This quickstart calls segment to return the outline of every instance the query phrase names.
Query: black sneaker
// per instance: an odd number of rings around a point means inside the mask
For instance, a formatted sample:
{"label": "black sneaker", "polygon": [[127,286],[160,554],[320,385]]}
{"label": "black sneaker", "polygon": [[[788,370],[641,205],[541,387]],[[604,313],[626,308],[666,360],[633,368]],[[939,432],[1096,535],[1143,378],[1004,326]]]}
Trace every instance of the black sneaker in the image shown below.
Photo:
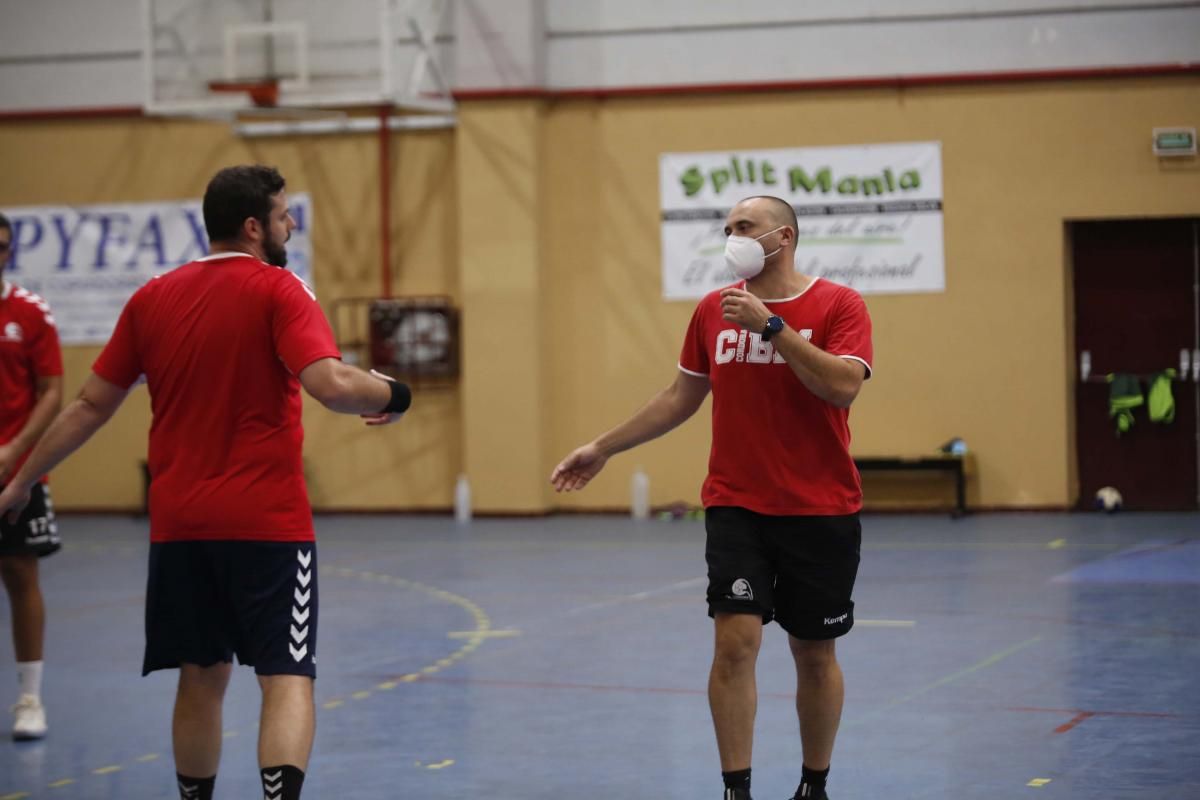
{"label": "black sneaker", "polygon": [[723,800],[752,800],[750,793],[747,789],[726,788],[723,796]]}
{"label": "black sneaker", "polygon": [[791,800],[830,800],[823,788],[818,795],[802,795],[801,792],[804,787],[802,786],[797,789],[796,793]]}

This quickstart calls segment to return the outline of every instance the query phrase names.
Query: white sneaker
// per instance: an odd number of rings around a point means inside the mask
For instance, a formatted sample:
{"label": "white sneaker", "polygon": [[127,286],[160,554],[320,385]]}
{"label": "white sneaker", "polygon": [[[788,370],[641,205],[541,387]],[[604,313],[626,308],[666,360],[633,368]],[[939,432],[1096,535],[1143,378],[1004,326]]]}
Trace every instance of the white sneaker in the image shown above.
{"label": "white sneaker", "polygon": [[43,738],[47,732],[47,725],[44,707],[39,699],[29,694],[22,694],[19,698],[17,704],[11,709],[14,714],[13,739],[18,740],[33,740]]}

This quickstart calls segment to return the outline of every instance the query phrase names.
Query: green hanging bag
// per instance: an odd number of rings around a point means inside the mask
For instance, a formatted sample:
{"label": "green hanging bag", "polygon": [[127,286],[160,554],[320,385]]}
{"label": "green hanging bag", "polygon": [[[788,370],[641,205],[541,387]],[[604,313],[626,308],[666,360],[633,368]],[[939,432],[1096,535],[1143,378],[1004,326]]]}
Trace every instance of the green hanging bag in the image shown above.
{"label": "green hanging bag", "polygon": [[1177,374],[1176,370],[1169,368],[1156,374],[1151,377],[1147,394],[1148,413],[1150,421],[1165,424],[1173,422],[1175,414],[1175,404],[1172,392],[1172,383]]}

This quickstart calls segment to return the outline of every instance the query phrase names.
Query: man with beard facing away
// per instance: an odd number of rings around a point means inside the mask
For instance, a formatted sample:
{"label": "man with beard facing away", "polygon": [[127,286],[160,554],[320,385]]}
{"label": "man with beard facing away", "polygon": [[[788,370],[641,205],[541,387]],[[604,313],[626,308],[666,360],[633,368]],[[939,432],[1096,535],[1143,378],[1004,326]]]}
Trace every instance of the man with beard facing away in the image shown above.
{"label": "man with beard facing away", "polygon": [[79,447],[110,418],[142,375],[148,384],[153,414],[149,445],[151,538],[143,674],[172,667],[180,670],[173,722],[174,753],[181,799],[212,798],[222,739],[222,705],[234,658],[255,668],[263,695],[258,753],[264,795],[271,800],[298,799],[313,740],[318,591],[314,528],[302,470],[301,387],[331,411],[362,415],[370,426],[396,421],[409,406],[409,387],[344,364],[313,292],[286,265],[285,243],[296,225],[288,210],[284,179],[273,167],[237,166],[218,171],[204,192],[203,211],[212,253],[150,281],[132,296],[77,399],[56,418],[26,463],[0,495],[0,513],[16,514],[25,504],[35,481]]}

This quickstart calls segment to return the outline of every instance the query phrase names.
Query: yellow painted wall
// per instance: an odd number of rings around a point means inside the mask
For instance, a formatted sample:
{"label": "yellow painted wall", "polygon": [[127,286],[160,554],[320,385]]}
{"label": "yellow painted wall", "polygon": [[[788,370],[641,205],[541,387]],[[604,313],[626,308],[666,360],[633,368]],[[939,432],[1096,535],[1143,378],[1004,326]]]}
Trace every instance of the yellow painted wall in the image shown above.
{"label": "yellow painted wall", "polygon": [[463,346],[464,360],[462,429],[465,472],[472,482],[472,499],[477,509],[521,513],[545,511],[549,492],[543,473],[542,443],[544,423],[555,414],[544,398],[545,353],[553,344],[551,333],[545,330],[542,275],[547,263],[541,256],[542,209],[552,201],[543,195],[540,160],[543,138],[543,111],[540,104],[518,101],[481,104],[461,119],[457,131],[459,192],[460,280],[463,309]]}
{"label": "yellow painted wall", "polygon": [[[468,470],[479,510],[501,512],[624,507],[632,468],[641,463],[652,476],[652,502],[696,501],[709,450],[707,407],[676,433],[616,459],[586,492],[561,498],[539,488],[558,457],[626,416],[671,379],[692,305],[661,300],[657,156],[662,152],[817,146],[931,140],[942,142],[945,210],[946,293],[867,298],[875,325],[876,372],[852,410],[855,453],[924,454],[954,434],[966,438],[974,452],[973,504],[1015,507],[1064,506],[1072,499],[1073,465],[1069,263],[1064,224],[1072,219],[1200,215],[1200,162],[1161,163],[1149,153],[1152,126],[1200,124],[1200,79],[1182,77],[878,90],[557,101],[523,100],[463,102],[456,132],[394,135],[396,292],[445,292],[459,300],[464,314],[463,379],[459,389],[420,395],[408,420],[381,434],[309,406],[306,410],[310,488],[317,508],[428,508],[449,506],[454,475]],[[114,120],[0,123],[7,173],[0,182],[0,206],[141,201],[199,196],[208,175],[224,164],[255,159],[280,166],[293,189],[314,195],[314,280],[322,302],[378,292],[376,141],[371,135],[241,141],[215,123]],[[135,475],[148,417],[144,398],[134,398],[116,422],[55,475],[59,506],[121,508],[135,506],[141,491]],[[868,477],[867,500],[893,505],[947,496],[927,479]],[[76,389],[96,350],[82,347],[67,353],[69,391]]]}
{"label": "yellow painted wall", "polygon": [[[814,146],[934,140],[942,142],[945,210],[946,293],[867,297],[875,328],[876,372],[852,409],[851,424],[856,454],[922,454],[958,434],[974,450],[969,498],[973,504],[1021,507],[1067,505],[1072,494],[1072,366],[1064,222],[1071,219],[1200,214],[1200,162],[1161,163],[1149,152],[1152,126],[1200,124],[1200,79],[1182,78],[993,86],[563,102],[548,119],[546,166],[552,186],[546,224],[557,232],[548,250],[550,329],[557,332],[551,356],[555,417],[548,432],[553,452],[562,453],[625,416],[670,379],[692,306],[660,300],[657,157],[661,152]],[[629,476],[638,462],[651,474],[652,502],[695,501],[707,465],[708,419],[704,409],[682,430],[612,462],[592,489],[562,499],[563,506],[598,507],[627,505]],[[892,505],[949,497],[949,487],[929,478],[867,476],[867,501]]]}
{"label": "yellow painted wall", "polygon": [[[375,135],[239,139],[227,125],[215,122],[116,119],[0,123],[0,152],[5,153],[5,175],[0,181],[0,207],[52,204],[90,204],[199,198],[214,171],[232,163],[260,162],[277,166],[288,180],[289,191],[312,193],[314,280],[317,293],[327,312],[338,298],[377,296],[380,291],[378,143]],[[327,509],[445,508],[450,504],[452,478],[460,471],[459,392],[454,389],[425,393],[401,425],[367,430],[357,418],[332,415],[310,401],[305,406],[306,468],[313,505]],[[393,255],[394,293],[457,294],[457,250],[453,131],[394,134],[392,138]],[[126,509],[141,505],[141,481],[138,463],[145,455],[150,406],[144,389],[137,389],[110,425],[54,473],[53,483],[59,508]],[[68,399],[76,393],[100,348],[75,346],[64,351]]]}

